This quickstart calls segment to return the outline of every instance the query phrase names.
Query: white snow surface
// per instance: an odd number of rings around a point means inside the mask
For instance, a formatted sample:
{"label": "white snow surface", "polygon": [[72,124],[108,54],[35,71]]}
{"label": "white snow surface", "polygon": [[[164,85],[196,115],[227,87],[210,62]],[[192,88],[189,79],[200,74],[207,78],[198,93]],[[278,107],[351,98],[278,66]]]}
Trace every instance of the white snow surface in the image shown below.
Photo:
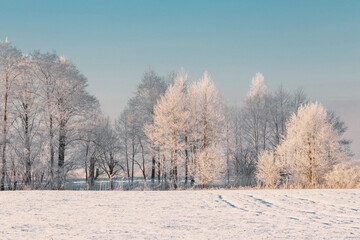
{"label": "white snow surface", "polygon": [[360,190],[330,190],[218,190],[188,191],[31,191],[0,192],[0,239],[360,239]]}

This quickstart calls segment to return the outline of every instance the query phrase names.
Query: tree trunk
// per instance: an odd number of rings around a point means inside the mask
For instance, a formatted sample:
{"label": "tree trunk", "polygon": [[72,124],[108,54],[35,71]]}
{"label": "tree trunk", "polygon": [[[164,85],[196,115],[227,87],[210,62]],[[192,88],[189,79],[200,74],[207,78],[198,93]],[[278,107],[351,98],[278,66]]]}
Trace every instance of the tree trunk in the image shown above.
{"label": "tree trunk", "polygon": [[174,189],[177,189],[178,187],[178,174],[177,165],[175,165],[174,170],[174,177],[173,175],[174,179]]}
{"label": "tree trunk", "polygon": [[2,133],[3,131],[2,144],[2,150],[1,154],[2,162],[2,171],[1,169],[2,174],[1,179],[1,183],[0,190],[3,191],[5,190],[5,176],[7,172],[6,165],[6,155],[7,135],[7,113],[8,93],[8,88],[9,90],[8,83],[8,79],[6,79],[6,89],[4,99],[3,121],[3,126]]}
{"label": "tree trunk", "polygon": [[153,154],[152,159],[152,166],[151,177],[151,181],[152,185],[154,185],[155,175],[156,166],[155,168],[156,163],[155,158],[155,157]]}
{"label": "tree trunk", "polygon": [[[24,184],[28,187],[31,183],[31,161],[30,157],[31,152],[30,145],[29,126],[29,121],[28,116],[29,115],[25,114],[24,125],[25,133],[24,131],[25,143],[25,161],[26,167],[25,180]],[[25,105],[25,109],[27,108]]]}
{"label": "tree trunk", "polygon": [[95,158],[93,157],[90,158],[89,171],[89,183],[90,189],[93,189],[94,185],[95,177],[96,179],[95,172]]}
{"label": "tree trunk", "polygon": [[227,145],[226,154],[227,172],[227,180],[229,186],[230,184],[230,165],[229,156],[230,152],[229,147],[230,149],[229,144],[229,128],[227,125],[227,136],[226,140],[227,144],[225,145]]}
{"label": "tree trunk", "polygon": [[[185,190],[187,188],[188,178],[188,167],[189,159],[188,148],[186,148],[185,151],[185,179],[184,186]],[[187,147],[187,136],[185,136],[185,143]]]}
{"label": "tree trunk", "polygon": [[66,142],[66,137],[65,124],[62,120],[60,123],[59,130],[59,144],[58,167],[58,189],[63,189],[64,185],[64,180],[65,176],[64,167],[65,154]]}
{"label": "tree trunk", "polygon": [[112,175],[109,176],[110,186],[110,190],[113,190],[113,179]]}
{"label": "tree trunk", "polygon": [[128,147],[127,143],[127,139],[125,139],[125,153],[127,173],[128,181],[130,187],[130,171],[129,160]]}
{"label": "tree trunk", "polygon": [[84,163],[85,177],[85,181],[87,185],[87,189],[88,187],[88,163],[89,147],[90,143],[88,139],[86,142],[85,162]]}
{"label": "tree trunk", "polygon": [[2,168],[1,185],[0,190],[3,191],[5,190],[5,177],[7,172],[6,165],[6,136],[5,138],[6,131],[3,131],[4,136],[3,139],[3,143],[1,155],[2,157]]}
{"label": "tree trunk", "polygon": [[146,172],[145,163],[145,159],[144,148],[141,140],[139,137],[139,142],[141,147],[142,155],[142,168],[141,170],[143,174],[144,182],[146,182]]}
{"label": "tree trunk", "polygon": [[161,165],[159,160],[158,162],[158,181],[160,184],[161,176]]}
{"label": "tree trunk", "polygon": [[14,166],[13,175],[13,190],[15,191],[17,187],[16,172],[15,168]]}
{"label": "tree trunk", "polygon": [[133,185],[134,177],[134,172],[135,156],[135,146],[136,145],[132,144],[132,156],[131,171],[131,182]]}
{"label": "tree trunk", "polygon": [[194,187],[195,181],[194,177],[192,175],[191,180],[191,187]]}

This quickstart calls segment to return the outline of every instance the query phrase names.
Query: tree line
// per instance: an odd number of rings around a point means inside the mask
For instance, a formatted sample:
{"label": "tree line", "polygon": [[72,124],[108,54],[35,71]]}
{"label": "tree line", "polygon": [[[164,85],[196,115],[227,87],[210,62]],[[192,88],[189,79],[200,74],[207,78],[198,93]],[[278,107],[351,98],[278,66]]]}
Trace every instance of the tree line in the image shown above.
{"label": "tree line", "polygon": [[290,93],[281,87],[272,92],[267,89],[263,75],[258,73],[254,76],[244,102],[241,106],[231,105],[222,97],[206,71],[198,81],[190,81],[186,72],[182,69],[162,77],[150,69],[145,72],[135,92],[118,118],[113,121],[102,113],[97,99],[86,91],[87,80],[70,60],[59,56],[55,52],[43,53],[36,51],[28,55],[24,54],[9,42],[0,42],[0,109],[1,125],[0,142],[1,190],[20,189],[64,189],[66,181],[73,170],[80,169],[84,172],[87,189],[94,189],[97,178],[106,176],[109,180],[109,188],[113,189],[116,176],[126,176],[128,188],[134,187],[135,177],[141,175],[145,186],[155,189],[205,188],[216,182],[222,186],[303,187],[359,187],[359,168],[351,164],[350,141],[344,138],[346,126],[335,113],[329,112],[319,103],[311,101],[301,89]]}
{"label": "tree line", "polygon": [[6,40],[0,43],[0,90],[1,104],[0,108],[1,126],[0,156],[1,162],[1,174],[0,189],[17,189],[18,184],[33,188],[63,189],[65,178],[69,170],[73,169],[75,162],[67,159],[75,155],[83,130],[84,124],[95,109],[99,109],[99,104],[95,97],[90,95],[86,90],[87,80],[70,60],[59,56],[55,53],[41,53],[37,51],[29,55],[23,53]]}

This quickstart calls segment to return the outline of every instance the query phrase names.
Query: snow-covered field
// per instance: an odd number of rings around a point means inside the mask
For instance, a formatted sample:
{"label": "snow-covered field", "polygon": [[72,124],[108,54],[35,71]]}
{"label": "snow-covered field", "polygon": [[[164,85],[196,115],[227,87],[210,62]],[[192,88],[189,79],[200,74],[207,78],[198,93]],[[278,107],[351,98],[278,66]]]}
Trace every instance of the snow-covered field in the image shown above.
{"label": "snow-covered field", "polygon": [[360,239],[360,190],[227,190],[207,190],[205,191],[173,191],[155,192],[147,191],[143,192],[109,191],[30,191],[0,192],[0,239],[271,239],[275,238],[288,239]]}

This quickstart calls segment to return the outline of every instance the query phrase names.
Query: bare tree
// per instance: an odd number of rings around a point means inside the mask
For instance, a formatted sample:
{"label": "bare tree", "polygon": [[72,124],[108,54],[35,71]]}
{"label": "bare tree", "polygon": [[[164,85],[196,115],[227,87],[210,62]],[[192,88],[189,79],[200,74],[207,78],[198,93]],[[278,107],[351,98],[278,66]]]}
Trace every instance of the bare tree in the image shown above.
{"label": "bare tree", "polygon": [[257,160],[257,155],[267,148],[269,135],[268,102],[268,91],[266,86],[264,83],[264,77],[261,73],[257,73],[253,78],[245,100],[245,104],[242,110],[241,117],[242,115],[242,133],[246,144],[243,148],[243,153],[239,162],[244,165],[240,167],[246,171],[241,172],[244,175],[246,184],[254,183],[255,177],[255,167]]}
{"label": "bare tree", "polygon": [[132,184],[134,180],[135,164],[138,165],[143,174],[144,180],[146,180],[145,169],[145,162],[144,156],[142,157],[143,161],[143,165],[141,165],[137,159],[137,156],[141,150],[143,156],[145,150],[141,148],[141,138],[140,134],[142,133],[142,124],[138,120],[134,108],[129,108],[125,109],[121,115],[117,120],[115,125],[119,138],[121,149],[125,158],[126,167],[126,171],[129,183]]}
{"label": "bare tree", "polygon": [[98,159],[98,163],[100,167],[105,173],[108,177],[110,182],[110,190],[114,189],[113,179],[121,170],[125,170],[123,166],[121,165],[119,160],[117,157],[117,153],[119,150],[117,137],[109,119],[104,119],[101,124],[98,132],[99,136],[97,145]]}
{"label": "bare tree", "polygon": [[[138,134],[139,143],[141,143],[141,154],[143,157],[142,162],[147,154],[148,152],[151,159],[151,180],[153,184],[155,179],[157,162],[156,161],[156,154],[153,148],[151,151],[145,151],[152,147],[150,142],[143,130],[145,125],[154,123],[152,116],[154,113],[154,107],[167,88],[167,85],[163,78],[159,76],[151,69],[145,72],[145,73],[139,85],[138,84],[137,90],[134,97],[129,100],[129,108],[133,109],[138,123],[140,127]],[[145,163],[140,165],[142,165],[143,173],[145,173]]]}
{"label": "bare tree", "polygon": [[67,169],[65,169],[65,151],[68,144],[72,141],[77,138],[76,134],[77,134],[76,130],[80,123],[85,110],[89,105],[89,96],[85,88],[86,86],[86,79],[69,60],[60,57],[61,75],[61,81],[58,81],[54,92],[57,110],[56,113],[55,118],[57,122],[59,131],[58,138],[58,168],[57,172],[58,184],[58,188],[63,188],[65,178]]}
{"label": "bare tree", "polygon": [[20,145],[16,150],[17,155],[20,156],[21,162],[25,167],[24,179],[24,183],[26,186],[30,186],[32,182],[32,166],[35,160],[38,156],[41,145],[41,132],[40,134],[41,123],[42,105],[39,98],[39,92],[40,82],[38,81],[33,73],[31,59],[25,57],[21,63],[19,71],[21,72],[18,82],[18,93],[13,101],[17,117],[15,120],[14,127],[16,130],[18,136],[17,141]]}

